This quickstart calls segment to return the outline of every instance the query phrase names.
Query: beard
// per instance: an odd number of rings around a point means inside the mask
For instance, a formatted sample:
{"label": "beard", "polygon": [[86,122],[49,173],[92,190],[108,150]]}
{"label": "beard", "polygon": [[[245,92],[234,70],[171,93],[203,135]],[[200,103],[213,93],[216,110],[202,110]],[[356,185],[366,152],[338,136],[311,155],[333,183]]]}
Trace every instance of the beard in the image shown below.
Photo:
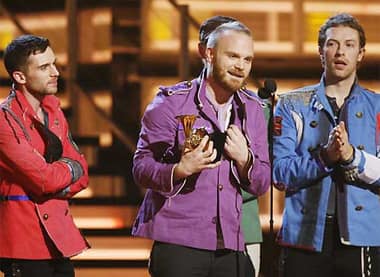
{"label": "beard", "polygon": [[[228,73],[229,70],[227,70],[215,64],[213,68],[213,78],[216,83],[225,90],[233,93],[240,89],[244,84],[247,78],[247,76],[238,79],[233,77],[233,76]],[[230,71],[231,73],[240,75],[244,75],[244,72],[240,72]]]}

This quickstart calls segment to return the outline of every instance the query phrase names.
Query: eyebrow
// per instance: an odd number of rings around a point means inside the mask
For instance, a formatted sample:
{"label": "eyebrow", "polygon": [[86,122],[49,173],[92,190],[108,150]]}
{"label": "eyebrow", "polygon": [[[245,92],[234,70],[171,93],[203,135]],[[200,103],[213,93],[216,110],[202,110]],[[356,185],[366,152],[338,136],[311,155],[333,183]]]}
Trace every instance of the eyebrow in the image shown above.
{"label": "eyebrow", "polygon": [[46,62],[38,66],[38,68],[41,68],[47,66],[51,64],[56,64],[57,60],[57,58],[56,58],[51,62]]}
{"label": "eyebrow", "polygon": [[[331,38],[329,38],[325,41],[334,41],[339,42],[339,40],[337,39]],[[351,39],[346,39],[344,40],[345,42],[350,41],[354,42],[357,41],[353,38],[349,38]]]}

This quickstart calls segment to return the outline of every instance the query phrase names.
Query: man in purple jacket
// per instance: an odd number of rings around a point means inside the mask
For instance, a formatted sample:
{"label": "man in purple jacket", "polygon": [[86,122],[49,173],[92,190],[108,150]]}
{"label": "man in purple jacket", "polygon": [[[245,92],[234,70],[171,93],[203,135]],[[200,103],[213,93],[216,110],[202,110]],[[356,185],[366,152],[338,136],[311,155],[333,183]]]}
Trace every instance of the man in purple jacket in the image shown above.
{"label": "man in purple jacket", "polygon": [[[244,238],[240,227],[242,202],[241,188],[257,196],[264,194],[268,189],[270,181],[270,168],[268,152],[266,124],[262,107],[259,100],[249,94],[242,88],[251,69],[253,57],[253,40],[250,30],[238,21],[220,25],[209,37],[206,52],[206,69],[199,78],[168,87],[162,87],[153,101],[146,110],[142,120],[142,127],[134,159],[133,172],[136,182],[148,189],[132,231],[134,235],[151,238],[155,241],[151,253],[150,272],[153,277],[179,277],[201,276],[210,277],[239,277],[244,275]],[[199,145],[192,143],[200,137],[197,133],[190,144],[186,139],[189,135],[189,129],[204,131],[208,134],[200,140]],[[196,120],[191,127],[182,121],[185,115]]]}

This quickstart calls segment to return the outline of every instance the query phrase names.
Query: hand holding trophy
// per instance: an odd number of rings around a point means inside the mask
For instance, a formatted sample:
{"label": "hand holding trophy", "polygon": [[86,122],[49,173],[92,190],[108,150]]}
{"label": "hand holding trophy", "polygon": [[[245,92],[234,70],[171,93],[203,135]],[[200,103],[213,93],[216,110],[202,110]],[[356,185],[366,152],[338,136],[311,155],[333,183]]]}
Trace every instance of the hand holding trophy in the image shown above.
{"label": "hand holding trophy", "polygon": [[[197,128],[193,128],[195,122],[198,117],[197,115],[191,114],[189,115],[182,115],[175,117],[180,120],[184,129],[185,137],[185,141],[184,145],[183,152],[187,151],[191,151],[195,149],[200,143],[204,136],[208,135],[207,131],[205,127]],[[205,149],[209,146],[207,142]]]}
{"label": "hand holding trophy", "polygon": [[[185,137],[181,160],[179,162],[174,171],[174,180],[179,180],[187,177],[195,173],[201,172],[202,170],[215,168],[220,165],[220,162],[214,162],[217,155],[216,149],[214,149],[213,143],[208,137],[207,143],[205,137],[208,136],[208,132],[206,131],[205,127],[197,128],[193,128],[195,122],[198,117],[199,116],[192,114],[188,115],[181,115],[175,118],[179,119],[184,129]],[[198,145],[202,147],[202,149],[198,149]]]}

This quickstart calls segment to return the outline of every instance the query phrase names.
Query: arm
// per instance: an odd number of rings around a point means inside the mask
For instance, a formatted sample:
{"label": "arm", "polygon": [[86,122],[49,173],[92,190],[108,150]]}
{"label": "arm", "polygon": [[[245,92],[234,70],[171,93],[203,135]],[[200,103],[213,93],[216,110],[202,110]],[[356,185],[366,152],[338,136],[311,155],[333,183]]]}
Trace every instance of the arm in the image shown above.
{"label": "arm", "polygon": [[319,180],[325,177],[330,173],[330,169],[326,166],[321,158],[320,149],[312,152],[308,151],[300,151],[299,147],[302,137],[308,135],[303,133],[303,120],[300,115],[293,110],[291,103],[284,104],[284,99],[280,99],[277,105],[275,113],[275,125],[273,139],[273,151],[274,155],[273,166],[273,179],[275,186],[281,190],[286,190],[295,191],[304,187],[310,186],[314,184]]}
{"label": "arm", "polygon": [[12,116],[8,116],[7,111],[1,111],[1,116],[2,122],[0,130],[0,159],[3,170],[4,177],[13,182],[17,183],[24,188],[27,192],[39,197],[58,192],[67,187],[72,182],[73,178],[70,168],[65,162],[59,161],[51,163],[47,163],[41,154],[33,146],[27,139],[19,124],[15,120]]}
{"label": "arm", "polygon": [[343,169],[346,181],[348,182],[355,182],[360,181],[360,182],[377,186],[380,186],[380,159],[375,156],[354,147],[349,143],[348,134],[344,122],[340,122],[338,126],[335,129],[335,141],[340,145],[338,150],[340,165]]}
{"label": "arm", "polygon": [[[229,130],[227,130],[228,140],[226,139],[225,151],[234,162],[232,169],[235,176],[242,188],[256,196],[259,196],[265,193],[268,189],[270,185],[270,165],[267,138],[267,127],[262,108],[258,104],[255,106],[251,106],[252,110],[247,113],[246,128],[245,137],[242,133],[236,126],[230,126]],[[247,136],[249,139],[249,143],[246,138]],[[236,169],[237,174],[234,173]]]}
{"label": "arm", "polygon": [[78,147],[73,140],[70,131],[69,131],[67,122],[62,115],[63,120],[62,124],[65,126],[64,131],[65,136],[63,137],[62,142],[63,152],[61,160],[67,163],[70,168],[72,176],[73,176],[72,183],[63,190],[56,195],[57,197],[62,198],[70,198],[83,189],[87,188],[88,184],[88,165],[83,154],[80,152]]}
{"label": "arm", "polygon": [[143,187],[152,189],[165,195],[171,193],[174,189],[182,184],[182,182],[175,182],[173,179],[175,165],[178,160],[178,149],[174,148],[177,124],[173,111],[164,102],[166,98],[160,93],[147,108],[142,119],[142,125],[133,162],[133,175],[136,182]]}
{"label": "arm", "polygon": [[162,95],[158,95],[147,109],[142,120],[142,126],[133,163],[133,174],[136,182],[142,186],[156,191],[166,196],[171,196],[181,189],[185,183],[187,177],[206,168],[212,168],[220,164],[218,163],[210,163],[216,158],[216,152],[211,141],[204,151],[208,139],[207,135],[202,141],[200,145],[195,149],[191,151],[185,150],[183,156],[176,142],[178,121],[172,107],[174,100],[166,98]]}

